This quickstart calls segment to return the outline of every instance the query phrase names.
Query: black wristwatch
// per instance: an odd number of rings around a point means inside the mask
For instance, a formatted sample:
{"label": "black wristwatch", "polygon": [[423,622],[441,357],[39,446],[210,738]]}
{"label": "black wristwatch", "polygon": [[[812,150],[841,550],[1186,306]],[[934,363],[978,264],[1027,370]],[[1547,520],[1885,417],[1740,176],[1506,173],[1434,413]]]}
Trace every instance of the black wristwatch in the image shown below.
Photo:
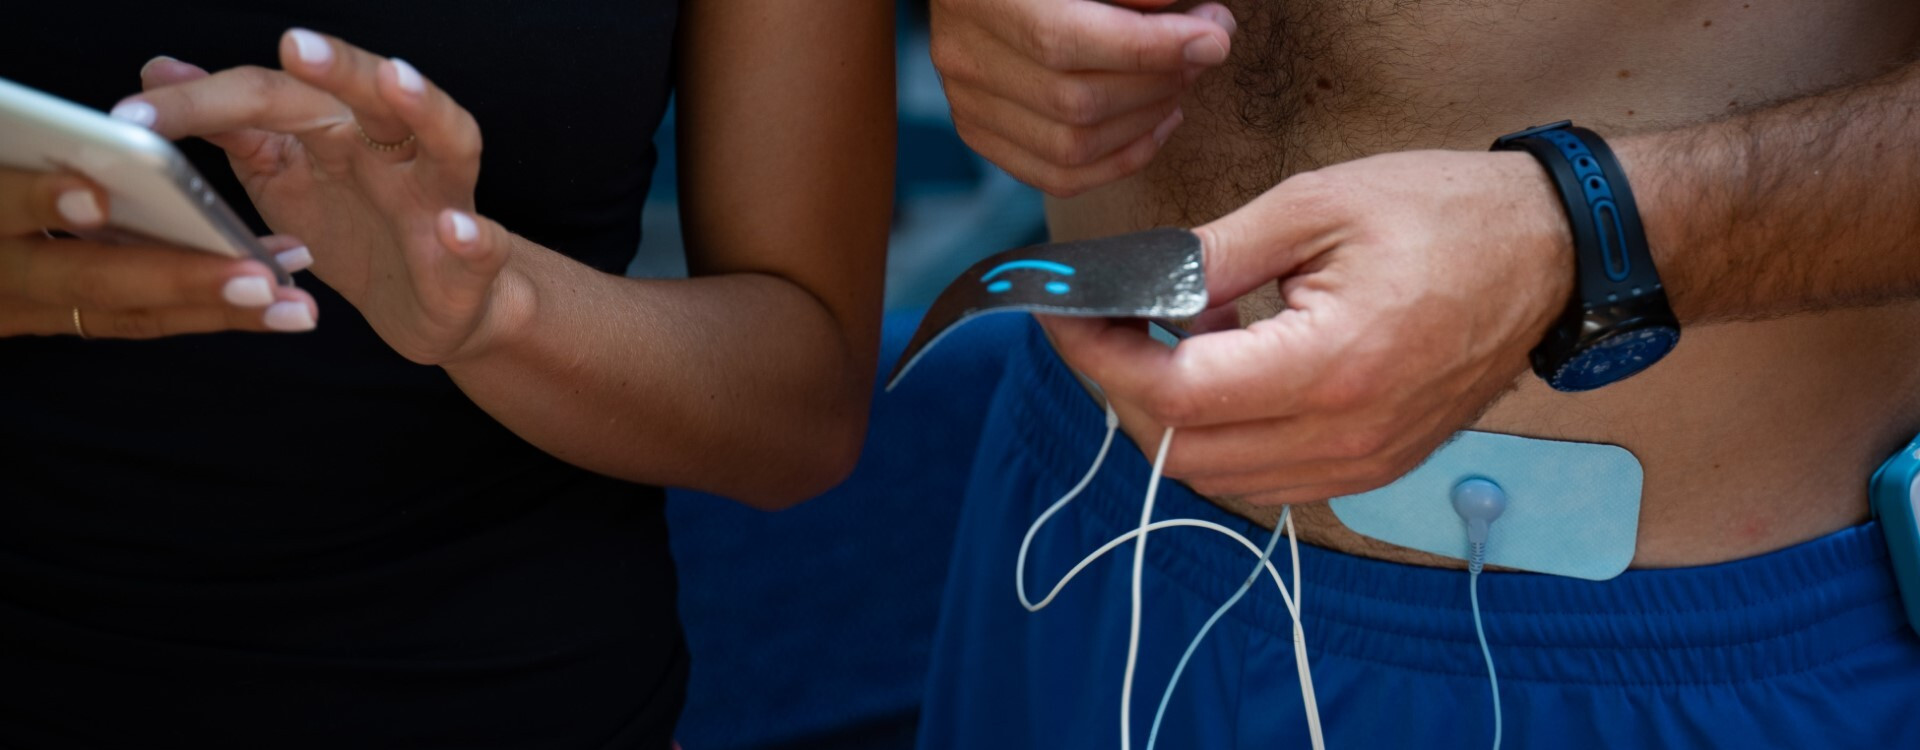
{"label": "black wristwatch", "polygon": [[1530,356],[1535,373],[1556,390],[1573,392],[1597,389],[1639,373],[1667,355],[1678,342],[1680,330],[1655,267],[1627,178],[1610,148],[1597,134],[1564,121],[1511,133],[1496,140],[1491,150],[1522,150],[1532,155],[1547,170],[1560,193],[1572,231],[1577,285],[1565,311]]}

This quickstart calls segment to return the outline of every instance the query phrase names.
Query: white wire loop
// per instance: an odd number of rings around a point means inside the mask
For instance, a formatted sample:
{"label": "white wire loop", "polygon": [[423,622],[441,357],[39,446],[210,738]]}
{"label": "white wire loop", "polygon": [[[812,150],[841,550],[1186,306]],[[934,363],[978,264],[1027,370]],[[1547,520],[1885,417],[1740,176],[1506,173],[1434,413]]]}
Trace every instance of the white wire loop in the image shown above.
{"label": "white wire loop", "polygon": [[1172,691],[1194,650],[1219,618],[1243,596],[1264,569],[1280,593],[1291,620],[1297,669],[1312,749],[1325,750],[1300,616],[1300,559],[1290,509],[1283,509],[1280,523],[1289,538],[1294,588],[1290,592],[1269,558],[1281,530],[1277,528],[1264,551],[1241,533],[1212,522],[1192,518],[1152,521],[1152,515],[1174,429],[1166,428],[1153,464],[1138,526],[1105,543],[1075,564],[1038,603],[1031,600],[1026,589],[1026,564],[1032,542],[1040,528],[1088,488],[1109,454],[1120,422],[1109,404],[1106,411],[1106,434],[1093,462],[1081,480],[1037,517],[1023,538],[1016,563],[1016,593],[1023,608],[1035,613],[1051,604],[1071,580],[1098,559],[1131,540],[1135,546],[1132,566],[1129,634],[1120,708],[1121,750],[1131,750],[1131,705],[1142,619],[1142,587],[1146,542],[1149,532],[1178,527],[1192,527],[1218,532],[1237,542],[1257,556],[1258,563],[1239,591],[1217,610],[1190,643],[1166,689],[1156,714],[1147,744],[1152,749]]}

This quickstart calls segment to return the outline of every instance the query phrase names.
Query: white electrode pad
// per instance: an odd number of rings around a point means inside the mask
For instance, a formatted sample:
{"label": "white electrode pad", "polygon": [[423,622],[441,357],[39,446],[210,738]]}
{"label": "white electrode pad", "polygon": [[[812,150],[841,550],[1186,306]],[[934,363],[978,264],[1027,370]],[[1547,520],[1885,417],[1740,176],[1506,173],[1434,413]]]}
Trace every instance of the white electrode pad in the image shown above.
{"label": "white electrode pad", "polygon": [[1491,528],[1485,561],[1487,565],[1592,580],[1609,580],[1627,569],[1635,550],[1643,477],[1642,466],[1628,450],[1611,445],[1554,441],[1463,430],[1422,465],[1385,488],[1332,500],[1330,505],[1341,522],[1356,533],[1404,547],[1465,560],[1469,551],[1465,525],[1451,503],[1452,490],[1465,479],[1483,478],[1498,484],[1510,500],[1504,513]]}

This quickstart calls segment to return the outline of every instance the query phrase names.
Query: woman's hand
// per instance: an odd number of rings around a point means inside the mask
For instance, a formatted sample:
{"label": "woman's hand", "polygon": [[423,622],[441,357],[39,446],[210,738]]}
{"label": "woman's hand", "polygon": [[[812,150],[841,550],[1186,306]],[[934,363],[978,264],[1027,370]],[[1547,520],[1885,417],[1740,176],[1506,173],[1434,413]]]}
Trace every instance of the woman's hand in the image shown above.
{"label": "woman's hand", "polygon": [[[53,238],[46,230],[85,233],[105,226],[111,209],[106,192],[75,175],[31,172],[0,168],[0,337],[24,335],[73,335],[102,338],[145,338],[229,330],[295,332],[313,329],[318,308],[310,296],[302,290],[275,286],[272,271],[257,261],[231,259],[199,251],[163,246],[114,245],[82,240]],[[296,239],[282,236],[262,240],[290,272],[303,267],[309,255]]]}
{"label": "woman's hand", "polygon": [[476,355],[510,322],[500,305],[508,279],[501,274],[513,238],[472,211],[481,144],[478,126],[466,111],[402,60],[386,60],[332,38],[296,28],[283,36],[279,50],[284,71],[245,66],[213,74],[170,58],[157,58],[141,71],[146,91],[117,105],[115,115],[146,125],[169,138],[200,136],[222,147],[268,225],[303,236],[314,252],[313,271],[355,305],[387,343],[410,361],[440,365]]}

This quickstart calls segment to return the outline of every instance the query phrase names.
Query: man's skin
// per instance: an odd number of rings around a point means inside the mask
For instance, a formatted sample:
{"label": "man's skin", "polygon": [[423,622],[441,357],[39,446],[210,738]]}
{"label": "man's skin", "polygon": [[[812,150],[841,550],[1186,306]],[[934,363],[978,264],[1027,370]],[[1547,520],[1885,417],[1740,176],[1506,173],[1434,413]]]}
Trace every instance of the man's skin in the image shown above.
{"label": "man's skin", "polygon": [[[1832,266],[1854,265],[1832,244],[1888,242],[1884,234],[1849,228],[1848,211],[1830,210],[1836,195],[1859,195],[1859,222],[1880,222],[1893,195],[1920,200],[1901,155],[1877,184],[1861,161],[1884,141],[1909,154],[1920,132],[1911,112],[1869,111],[1873,96],[1779,104],[1894,74],[1920,50],[1920,5],[1906,0],[1623,2],[1568,0],[1409,3],[1384,0],[1228,2],[1239,25],[1225,66],[1199,75],[1178,103],[1184,119],[1142,171],[1048,206],[1054,237],[1064,240],[1166,225],[1199,226],[1241,208],[1290,176],[1375,154],[1423,149],[1482,152],[1497,134],[1567,118],[1609,137],[1630,174],[1685,331],[1679,349],[1647,373],[1588,394],[1557,394],[1522,369],[1524,348],[1503,352],[1486,383],[1460,388],[1475,407],[1453,423],[1493,432],[1624,446],[1643,462],[1645,479],[1636,568],[1699,565],[1757,555],[1865,521],[1867,476],[1920,425],[1920,303],[1892,277],[1884,290],[1857,279],[1843,292],[1820,285]],[[1434,189],[1455,179],[1530,181],[1538,199],[1515,197],[1510,210],[1515,224],[1565,219],[1547,181],[1527,156],[1509,154],[1435,164]],[[1365,556],[1436,566],[1453,562],[1366,539],[1344,529],[1322,503],[1299,506],[1294,516],[1304,541]],[[1191,482],[1228,509],[1271,524],[1279,506],[1239,499],[1230,481]],[[1742,153],[1733,140],[1758,132],[1751,142],[1780,157],[1748,167],[1744,184],[1715,182]],[[1281,312],[1279,289],[1270,282],[1240,301],[1239,318],[1248,325]],[[1511,279],[1515,306],[1548,290],[1564,302],[1572,267],[1563,264],[1564,283]],[[1136,441],[1157,442],[1160,423],[1149,408],[1128,421]],[[1054,338],[1110,345],[1109,332],[1052,326]],[[1755,112],[1768,114],[1764,126],[1695,127]],[[1747,251],[1714,246],[1732,237],[1775,245]],[[1547,320],[1530,318],[1516,339],[1537,340]],[[1828,165],[1852,166],[1836,186],[1819,176]],[[1811,214],[1797,216],[1788,202],[1801,193]],[[1888,80],[1887,90],[1912,91],[1914,80]],[[1695,246],[1715,256],[1684,257]]]}

